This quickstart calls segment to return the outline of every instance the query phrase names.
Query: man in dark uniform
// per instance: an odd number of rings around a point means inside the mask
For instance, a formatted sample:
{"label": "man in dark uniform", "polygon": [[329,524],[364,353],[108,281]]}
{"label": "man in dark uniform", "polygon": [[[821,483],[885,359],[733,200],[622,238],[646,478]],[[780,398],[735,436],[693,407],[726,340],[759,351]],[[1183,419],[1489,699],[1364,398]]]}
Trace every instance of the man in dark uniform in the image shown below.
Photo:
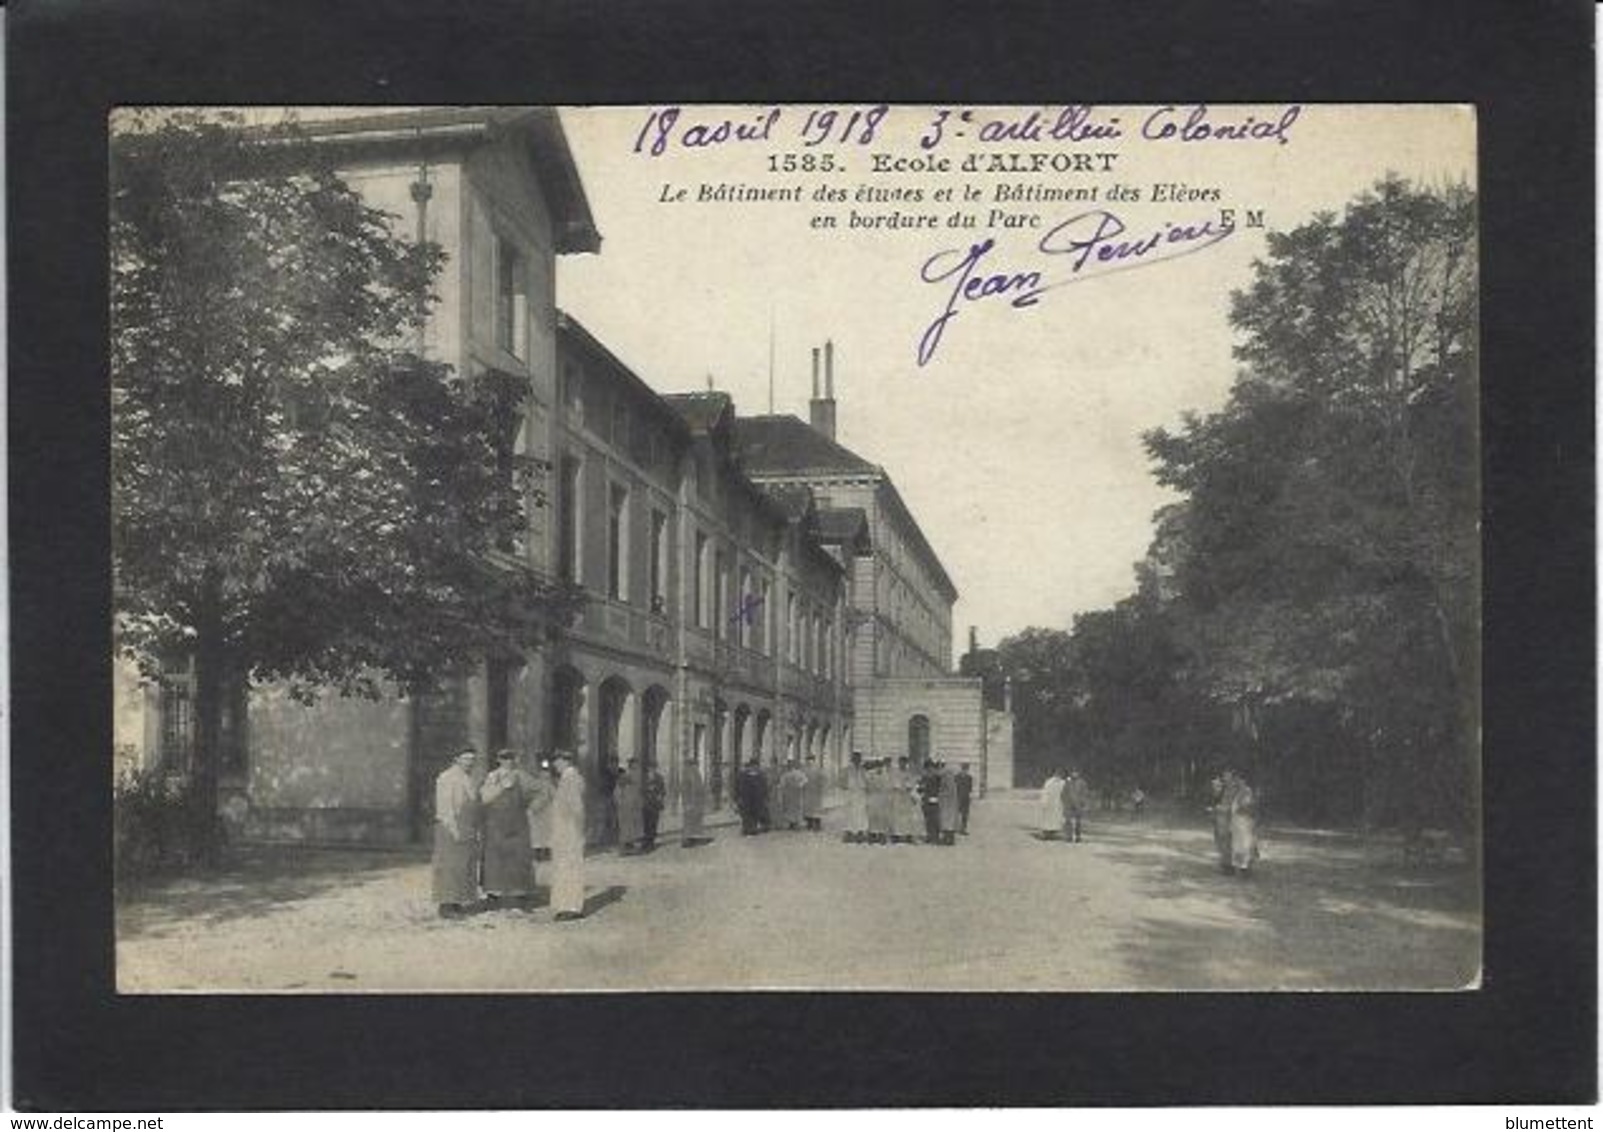
{"label": "man in dark uniform", "polygon": [[939,844],[941,839],[940,810],[941,778],[937,764],[932,760],[925,764],[919,784],[919,793],[926,833],[925,841],[929,844]]}
{"label": "man in dark uniform", "polygon": [[642,849],[648,852],[655,849],[660,816],[666,802],[666,783],[655,763],[649,763],[645,769],[642,784],[642,807],[643,829]]}
{"label": "man in dark uniform", "polygon": [[955,777],[959,812],[959,833],[966,836],[971,804],[973,785],[973,778],[969,771],[969,763],[960,763],[960,768]]}
{"label": "man in dark uniform", "polygon": [[737,777],[736,788],[736,801],[741,820],[742,834],[749,836],[761,832],[767,804],[767,785],[757,760],[754,756],[744,766]]}

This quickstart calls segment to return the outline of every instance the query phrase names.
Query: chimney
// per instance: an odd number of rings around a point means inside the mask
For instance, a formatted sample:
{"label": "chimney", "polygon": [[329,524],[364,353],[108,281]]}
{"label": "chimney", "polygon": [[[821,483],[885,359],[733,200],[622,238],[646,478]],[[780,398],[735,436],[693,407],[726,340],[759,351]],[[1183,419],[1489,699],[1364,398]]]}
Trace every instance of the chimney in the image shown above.
{"label": "chimney", "polygon": [[823,352],[824,396],[819,398],[819,351],[815,347],[813,351],[813,397],[810,403],[810,422],[813,428],[827,438],[833,441],[836,435],[836,409],[833,384],[833,342],[827,340]]}
{"label": "chimney", "polygon": [[971,655],[978,652],[977,627],[971,625],[969,628],[969,646],[968,650]]}

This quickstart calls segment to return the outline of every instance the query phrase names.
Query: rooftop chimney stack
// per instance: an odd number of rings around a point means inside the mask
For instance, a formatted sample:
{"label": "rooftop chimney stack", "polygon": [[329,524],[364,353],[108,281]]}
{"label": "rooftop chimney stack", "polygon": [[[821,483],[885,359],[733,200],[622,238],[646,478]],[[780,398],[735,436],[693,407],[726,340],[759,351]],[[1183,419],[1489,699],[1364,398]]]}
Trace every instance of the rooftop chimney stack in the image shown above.
{"label": "rooftop chimney stack", "polygon": [[813,348],[813,397],[810,403],[810,421],[812,428],[832,441],[836,438],[836,407],[833,384],[833,350],[832,341],[826,340],[823,353],[824,397],[819,397],[819,349]]}

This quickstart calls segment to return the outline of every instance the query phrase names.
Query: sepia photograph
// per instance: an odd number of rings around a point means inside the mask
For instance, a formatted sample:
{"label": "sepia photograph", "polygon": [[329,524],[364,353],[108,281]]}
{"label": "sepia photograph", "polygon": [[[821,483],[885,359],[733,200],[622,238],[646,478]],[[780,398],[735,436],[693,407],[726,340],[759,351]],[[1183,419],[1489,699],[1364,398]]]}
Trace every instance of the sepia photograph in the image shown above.
{"label": "sepia photograph", "polygon": [[107,119],[115,988],[120,995],[641,992],[1473,992],[1482,986],[1480,243],[1476,107],[1458,103],[744,104],[124,107]]}

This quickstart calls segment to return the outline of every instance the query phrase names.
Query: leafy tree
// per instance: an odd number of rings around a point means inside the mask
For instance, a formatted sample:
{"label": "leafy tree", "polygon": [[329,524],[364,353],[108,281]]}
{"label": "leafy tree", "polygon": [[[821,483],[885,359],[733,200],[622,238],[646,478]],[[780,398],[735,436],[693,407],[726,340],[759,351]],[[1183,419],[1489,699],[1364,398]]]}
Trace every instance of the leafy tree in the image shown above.
{"label": "leafy tree", "polygon": [[1015,683],[1021,760],[1074,761],[1111,783],[1163,779],[1195,790],[1209,764],[1245,763],[1282,813],[1412,823],[1467,820],[1475,809],[1478,652],[1477,304],[1475,199],[1463,186],[1427,189],[1388,177],[1345,209],[1269,238],[1268,254],[1231,304],[1241,371],[1222,409],[1146,435],[1158,479],[1182,497],[1159,512],[1149,554],[1137,567],[1137,591],[1110,609],[1078,615],[1071,630],[1030,630],[1003,643],[997,654]]}
{"label": "leafy tree", "polygon": [[119,124],[111,171],[113,549],[117,646],[152,674],[176,657],[194,660],[196,685],[195,781],[199,803],[214,813],[223,692],[232,681],[280,679],[307,700],[320,689],[372,695],[385,678],[411,690],[478,656],[538,641],[540,609],[562,605],[515,552],[528,507],[542,504],[532,465],[513,453],[523,391],[519,379],[493,372],[468,378],[416,351],[443,256],[438,247],[397,238],[392,217],[366,206],[293,128],[253,132],[236,119],[153,114]]}
{"label": "leafy tree", "polygon": [[1013,704],[1016,723],[1015,748],[1019,780],[1044,779],[1050,768],[1064,762],[1069,737],[1072,733],[1079,690],[1076,685],[1071,634],[1064,630],[1031,628],[1000,642],[996,652],[999,667],[1013,683]]}
{"label": "leafy tree", "polygon": [[1477,279],[1475,200],[1467,188],[1423,189],[1391,177],[1356,199],[1341,218],[1326,214],[1289,233],[1273,234],[1251,285],[1233,297],[1231,319],[1240,334],[1241,374],[1223,410],[1146,436],[1160,481],[1184,493],[1185,545],[1174,575],[1193,679],[1234,710],[1240,729],[1258,738],[1267,712],[1290,702],[1325,703],[1367,746],[1379,793],[1365,801],[1369,814],[1417,821],[1466,816],[1473,804],[1478,638],[1478,494],[1475,435]]}

